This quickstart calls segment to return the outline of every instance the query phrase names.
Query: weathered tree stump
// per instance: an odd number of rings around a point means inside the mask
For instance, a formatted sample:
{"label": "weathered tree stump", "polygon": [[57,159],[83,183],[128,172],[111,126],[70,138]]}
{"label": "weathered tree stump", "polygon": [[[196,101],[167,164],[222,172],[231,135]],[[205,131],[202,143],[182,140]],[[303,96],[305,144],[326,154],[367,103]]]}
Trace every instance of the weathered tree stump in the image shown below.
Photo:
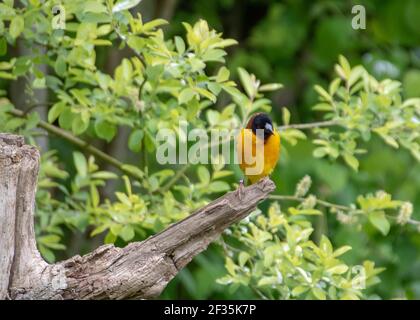
{"label": "weathered tree stump", "polygon": [[123,248],[105,245],[82,257],[78,255],[64,261],[53,264],[45,263],[37,249],[34,232],[34,208],[39,162],[39,153],[36,148],[24,144],[23,137],[7,134],[0,134],[0,299],[132,299],[151,298],[159,295],[171,279],[199,253],[206,249],[209,243],[217,239],[224,229],[248,215],[275,187],[271,180],[263,179],[258,183],[244,189],[244,193],[240,200],[235,192],[231,192],[205,206],[181,221],[170,226],[163,231],[141,242],[134,242]]}

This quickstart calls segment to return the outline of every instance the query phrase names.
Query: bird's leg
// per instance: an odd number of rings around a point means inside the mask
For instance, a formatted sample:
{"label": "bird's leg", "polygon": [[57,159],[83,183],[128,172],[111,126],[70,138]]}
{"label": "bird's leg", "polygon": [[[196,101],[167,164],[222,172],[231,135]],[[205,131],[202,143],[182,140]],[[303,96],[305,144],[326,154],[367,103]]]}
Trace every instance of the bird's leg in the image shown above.
{"label": "bird's leg", "polygon": [[240,200],[242,200],[244,193],[244,181],[245,180],[241,179],[240,178],[238,187],[236,191],[236,192],[239,199]]}

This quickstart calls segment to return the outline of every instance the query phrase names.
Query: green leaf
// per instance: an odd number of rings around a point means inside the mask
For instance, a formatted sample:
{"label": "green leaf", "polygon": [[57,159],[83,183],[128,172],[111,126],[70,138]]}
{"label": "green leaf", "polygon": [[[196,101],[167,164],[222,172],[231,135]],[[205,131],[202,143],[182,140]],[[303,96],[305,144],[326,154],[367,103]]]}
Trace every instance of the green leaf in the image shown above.
{"label": "green leaf", "polygon": [[312,108],[313,110],[318,111],[331,111],[333,110],[333,106],[331,104],[325,103],[320,103],[318,104],[317,104],[313,107]]}
{"label": "green leaf", "polygon": [[376,128],[372,130],[377,133],[386,143],[394,148],[398,149],[399,147],[398,143],[393,137],[389,135],[385,132],[387,130],[383,130],[380,128]]}
{"label": "green leaf", "polygon": [[2,56],[6,54],[7,52],[7,42],[5,38],[3,37],[1,37],[0,40],[0,56]]}
{"label": "green leaf", "polygon": [[41,77],[43,78],[35,78],[32,84],[34,88],[38,89],[42,89],[46,88],[46,81],[45,77]]}
{"label": "green leaf", "polygon": [[373,211],[375,212],[370,212],[368,215],[369,220],[373,226],[381,232],[384,236],[387,235],[390,229],[390,224],[385,215],[385,211]]}
{"label": "green leaf", "polygon": [[29,130],[35,128],[38,124],[40,120],[40,116],[38,112],[31,112],[27,118],[26,125],[26,129]]}
{"label": "green leaf", "polygon": [[222,48],[224,48],[232,46],[238,44],[238,43],[239,42],[234,39],[223,39],[223,40],[217,43],[217,47]]}
{"label": "green leaf", "polygon": [[210,182],[209,188],[208,188],[211,193],[225,192],[230,190],[230,187],[228,183],[223,181],[215,181],[211,183]]}
{"label": "green leaf", "polygon": [[196,58],[192,57],[194,58],[190,58],[189,61],[191,67],[191,71],[194,72],[198,72],[203,70],[206,66],[206,64],[200,59]]}
{"label": "green leaf", "polygon": [[358,80],[362,78],[363,74],[365,73],[365,69],[361,66],[358,66],[352,69],[348,80],[348,84],[350,87],[354,85]]}
{"label": "green leaf", "polygon": [[133,227],[129,226],[131,225],[127,225],[122,228],[122,229],[119,233],[119,235],[123,240],[127,242],[134,238],[135,234]]}
{"label": "green leaf", "polygon": [[10,3],[11,0],[2,0],[2,2],[0,2],[0,17],[4,18],[12,16],[16,15],[15,14],[15,12],[13,8],[13,4]]}
{"label": "green leaf", "polygon": [[144,140],[145,144],[145,145],[147,152],[152,153],[155,149],[156,145],[155,144],[155,140],[152,136],[148,131],[146,131]]}
{"label": "green leaf", "polygon": [[216,44],[217,47],[221,47],[223,48],[234,45],[238,44],[238,42],[236,40],[232,39],[225,39],[221,41]]}
{"label": "green leaf", "polygon": [[339,78],[334,79],[330,84],[329,89],[329,93],[331,96],[335,96],[334,95],[339,87],[340,83],[341,83],[341,79]]}
{"label": "green leaf", "polygon": [[225,276],[223,277],[216,280],[216,281],[218,284],[227,285],[232,284],[233,280],[232,282],[232,277],[230,276]]}
{"label": "green leaf", "polygon": [[76,151],[74,152],[73,153],[73,158],[76,169],[79,175],[83,177],[87,176],[88,171],[87,168],[87,162],[85,156],[81,153]]}
{"label": "green leaf", "polygon": [[197,94],[194,90],[190,88],[185,88],[187,89],[182,90],[178,97],[178,102],[179,104],[183,104],[189,102],[193,97],[197,95]]}
{"label": "green leaf", "polygon": [[329,255],[333,253],[333,248],[331,243],[329,239],[324,235],[322,235],[321,238],[320,245],[320,249],[325,252],[325,253]]}
{"label": "green leaf", "polygon": [[208,170],[205,166],[199,166],[197,170],[197,174],[199,178],[200,182],[206,185],[210,182],[210,174]]}
{"label": "green leaf", "polygon": [[[14,72],[13,72],[16,76],[20,76],[28,72],[32,65],[32,61],[29,57],[25,56],[17,58],[15,65]],[[0,40],[1,42],[1,38]]]}
{"label": "green leaf", "polygon": [[140,179],[144,176],[143,170],[142,172],[138,167],[132,165],[124,164],[122,167],[123,170],[126,171]]}
{"label": "green leaf", "polygon": [[142,38],[137,36],[131,35],[129,35],[128,38],[127,42],[128,46],[135,50],[135,51],[139,52],[143,49],[146,44],[145,40]]}
{"label": "green leaf", "polygon": [[175,45],[178,53],[181,55],[185,52],[185,43],[183,39],[181,37],[177,36],[175,38]]}
{"label": "green leaf", "polygon": [[102,224],[104,225],[100,225],[93,230],[90,234],[91,238],[92,237],[103,232],[109,228],[110,227],[106,224]]}
{"label": "green leaf", "polygon": [[15,80],[16,78],[16,76],[10,73],[4,72],[5,71],[0,71],[0,78],[12,80]]}
{"label": "green leaf", "polygon": [[145,32],[151,31],[153,29],[159,26],[163,25],[168,24],[168,21],[167,21],[163,19],[155,19],[149,22],[144,24],[142,28],[142,31]]}
{"label": "green leaf", "polygon": [[232,171],[224,170],[220,170],[222,171],[217,171],[213,173],[213,179],[218,179],[223,178],[234,174],[233,173]]}
{"label": "green leaf", "polygon": [[48,113],[48,121],[49,123],[53,123],[63,111],[65,108],[65,103],[61,101],[59,101],[52,106]]}
{"label": "green leaf", "polygon": [[5,62],[0,62],[0,70],[9,70],[13,68],[14,64],[14,63],[3,61]]}
{"label": "green leaf", "polygon": [[53,252],[51,250],[40,244],[39,247],[40,252],[41,254],[47,262],[52,263],[55,261],[55,256]]}
{"label": "green leaf", "polygon": [[87,96],[86,95],[88,94],[87,90],[73,89],[69,91],[71,92],[71,94],[75,97],[80,104],[85,107],[88,107],[91,102]]}
{"label": "green leaf", "polygon": [[115,173],[106,171],[99,171],[97,172],[96,172],[91,175],[93,179],[99,179],[103,180],[112,179],[116,179],[119,177]]}
{"label": "green leaf", "polygon": [[57,74],[62,77],[64,77],[66,73],[67,69],[67,66],[65,60],[62,56],[59,56],[56,61],[54,65],[54,69]]}
{"label": "green leaf", "polygon": [[26,120],[21,118],[12,118],[12,119],[8,121],[5,127],[5,130],[8,131],[13,131],[22,126],[25,124]]}
{"label": "green leaf", "polygon": [[75,135],[79,135],[86,131],[88,129],[89,125],[89,116],[86,118],[78,114],[74,116],[72,123],[72,131]]}
{"label": "green leaf", "polygon": [[220,84],[212,82],[209,82],[207,85],[208,88],[211,92],[212,93],[216,96],[219,94],[222,88]]}
{"label": "green leaf", "polygon": [[220,114],[219,112],[215,110],[209,109],[206,114],[206,116],[207,120],[210,125],[210,126],[214,126],[218,124],[220,119]]}
{"label": "green leaf", "polygon": [[259,91],[261,92],[272,91],[278,90],[284,87],[283,86],[283,85],[279,83],[269,83],[271,84],[266,84],[259,87]]}
{"label": "green leaf", "polygon": [[116,126],[105,120],[101,119],[97,119],[95,122],[95,131],[98,137],[102,138],[108,142],[110,142],[116,134],[117,130]]}
{"label": "green leaf", "polygon": [[411,69],[406,72],[403,79],[403,86],[404,92],[406,97],[411,98],[418,98],[420,95],[420,70],[415,69]]}
{"label": "green leaf", "polygon": [[224,62],[224,61],[223,57],[227,54],[226,53],[224,50],[218,49],[213,49],[206,51],[201,57],[203,61],[211,61],[220,62]]}
{"label": "green leaf", "polygon": [[255,96],[255,90],[254,83],[250,75],[246,70],[242,68],[238,68],[238,72],[242,85],[244,88],[249,98],[250,97],[251,98]]}
{"label": "green leaf", "polygon": [[332,99],[330,95],[329,95],[327,91],[320,86],[319,85],[315,85],[314,88],[321,97],[323,98],[327,101],[331,101]]}
{"label": "green leaf", "polygon": [[230,72],[225,66],[224,66],[220,68],[216,77],[216,81],[219,83],[225,82],[225,81],[229,80]]}
{"label": "green leaf", "polygon": [[104,240],[105,245],[106,244],[110,244],[115,243],[115,242],[117,238],[117,236],[110,231],[109,231]]}
{"label": "green leaf", "polygon": [[319,300],[326,300],[326,296],[325,292],[321,289],[317,287],[313,287],[311,291],[315,297]]}
{"label": "green leaf", "polygon": [[92,205],[94,208],[98,207],[98,206],[100,202],[100,198],[98,190],[94,184],[91,184],[90,187],[90,193],[92,204]]}
{"label": "green leaf", "polygon": [[234,276],[237,273],[235,272],[236,266],[232,259],[228,257],[226,257],[225,264],[225,266],[227,270],[229,273],[230,274]]}
{"label": "green leaf", "polygon": [[121,66],[122,68],[122,74],[124,79],[128,81],[131,80],[133,71],[133,68],[131,62],[127,59],[123,59]]}
{"label": "green leaf", "polygon": [[292,291],[292,295],[296,297],[309,290],[311,288],[304,286],[299,286],[295,287]]}
{"label": "green leaf", "polygon": [[328,272],[332,274],[342,274],[347,272],[349,268],[347,265],[343,264],[340,264],[333,267],[327,269]]}
{"label": "green leaf", "polygon": [[250,256],[246,251],[241,251],[239,254],[238,258],[239,266],[242,267],[245,265],[248,260],[249,260]]}
{"label": "green leaf", "polygon": [[56,243],[60,241],[60,237],[58,235],[50,234],[51,235],[42,236],[37,238],[38,241],[45,245],[48,243]]}
{"label": "green leaf", "polygon": [[197,92],[202,96],[210,100],[214,103],[216,102],[217,97],[210,92],[204,89],[197,87],[196,86],[193,90]]}
{"label": "green leaf", "polygon": [[111,46],[112,44],[113,43],[109,40],[103,39],[96,39],[91,42],[96,46]]}
{"label": "green leaf", "polygon": [[334,251],[333,256],[333,257],[337,257],[342,255],[348,251],[352,249],[352,247],[347,245],[345,246],[343,246],[338,249]]}
{"label": "green leaf", "polygon": [[346,78],[347,80],[350,76],[351,71],[351,67],[347,59],[342,55],[340,55],[339,58],[339,62],[344,72]]}
{"label": "green leaf", "polygon": [[290,119],[291,115],[289,110],[285,107],[282,108],[282,113],[283,123],[284,125],[288,125],[290,123]]}
{"label": "green leaf", "polygon": [[112,26],[109,24],[106,24],[99,26],[96,33],[97,33],[98,36],[103,36],[109,34],[112,30]]}
{"label": "green leaf", "polygon": [[22,15],[16,15],[16,16],[12,18],[9,31],[12,38],[16,39],[21,33],[24,29],[24,20]]}
{"label": "green leaf", "polygon": [[135,130],[130,134],[128,141],[128,146],[131,151],[136,152],[140,152],[140,151],[142,147],[142,142],[144,135],[144,131],[139,129]]}
{"label": "green leaf", "polygon": [[345,153],[343,156],[343,157],[345,161],[353,170],[358,171],[359,163],[359,162],[356,157],[349,153]]}
{"label": "green leaf", "polygon": [[64,110],[60,113],[59,118],[59,126],[64,129],[69,130],[71,129],[72,125],[73,117],[73,113],[71,112],[71,108],[64,108]]}
{"label": "green leaf", "polygon": [[141,2],[141,0],[124,0],[118,2],[113,6],[112,11],[114,13],[133,8]]}
{"label": "green leaf", "polygon": [[272,276],[268,277],[263,277],[258,281],[257,286],[262,286],[278,284],[278,278],[275,276]]}

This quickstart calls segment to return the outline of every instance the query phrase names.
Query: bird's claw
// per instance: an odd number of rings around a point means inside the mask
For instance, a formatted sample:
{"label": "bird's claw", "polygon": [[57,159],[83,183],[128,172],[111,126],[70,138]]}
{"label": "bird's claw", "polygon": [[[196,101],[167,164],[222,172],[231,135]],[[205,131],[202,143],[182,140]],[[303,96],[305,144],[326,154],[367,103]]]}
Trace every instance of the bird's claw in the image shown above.
{"label": "bird's claw", "polygon": [[238,197],[240,201],[243,199],[244,191],[244,181],[242,178],[240,181],[239,179],[239,184],[237,189],[236,192]]}

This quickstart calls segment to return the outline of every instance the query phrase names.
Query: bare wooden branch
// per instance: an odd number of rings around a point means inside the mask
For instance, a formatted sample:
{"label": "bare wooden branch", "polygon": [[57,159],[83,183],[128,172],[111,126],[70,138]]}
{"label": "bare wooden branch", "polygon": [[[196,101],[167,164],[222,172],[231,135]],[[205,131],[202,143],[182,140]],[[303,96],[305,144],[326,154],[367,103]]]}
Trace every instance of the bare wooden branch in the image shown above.
{"label": "bare wooden branch", "polygon": [[132,299],[151,298],[159,295],[171,279],[199,253],[203,250],[222,233],[224,229],[248,215],[275,187],[271,180],[265,179],[245,189],[241,199],[236,192],[231,192],[205,206],[181,221],[170,226],[163,231],[141,242],[134,242],[121,249],[112,245],[104,245],[84,256],[75,256],[67,260],[54,264],[48,264],[41,258],[36,246],[33,228],[33,218],[34,200],[39,161],[39,154],[35,148],[24,145],[22,137],[0,134],[0,299]]}

